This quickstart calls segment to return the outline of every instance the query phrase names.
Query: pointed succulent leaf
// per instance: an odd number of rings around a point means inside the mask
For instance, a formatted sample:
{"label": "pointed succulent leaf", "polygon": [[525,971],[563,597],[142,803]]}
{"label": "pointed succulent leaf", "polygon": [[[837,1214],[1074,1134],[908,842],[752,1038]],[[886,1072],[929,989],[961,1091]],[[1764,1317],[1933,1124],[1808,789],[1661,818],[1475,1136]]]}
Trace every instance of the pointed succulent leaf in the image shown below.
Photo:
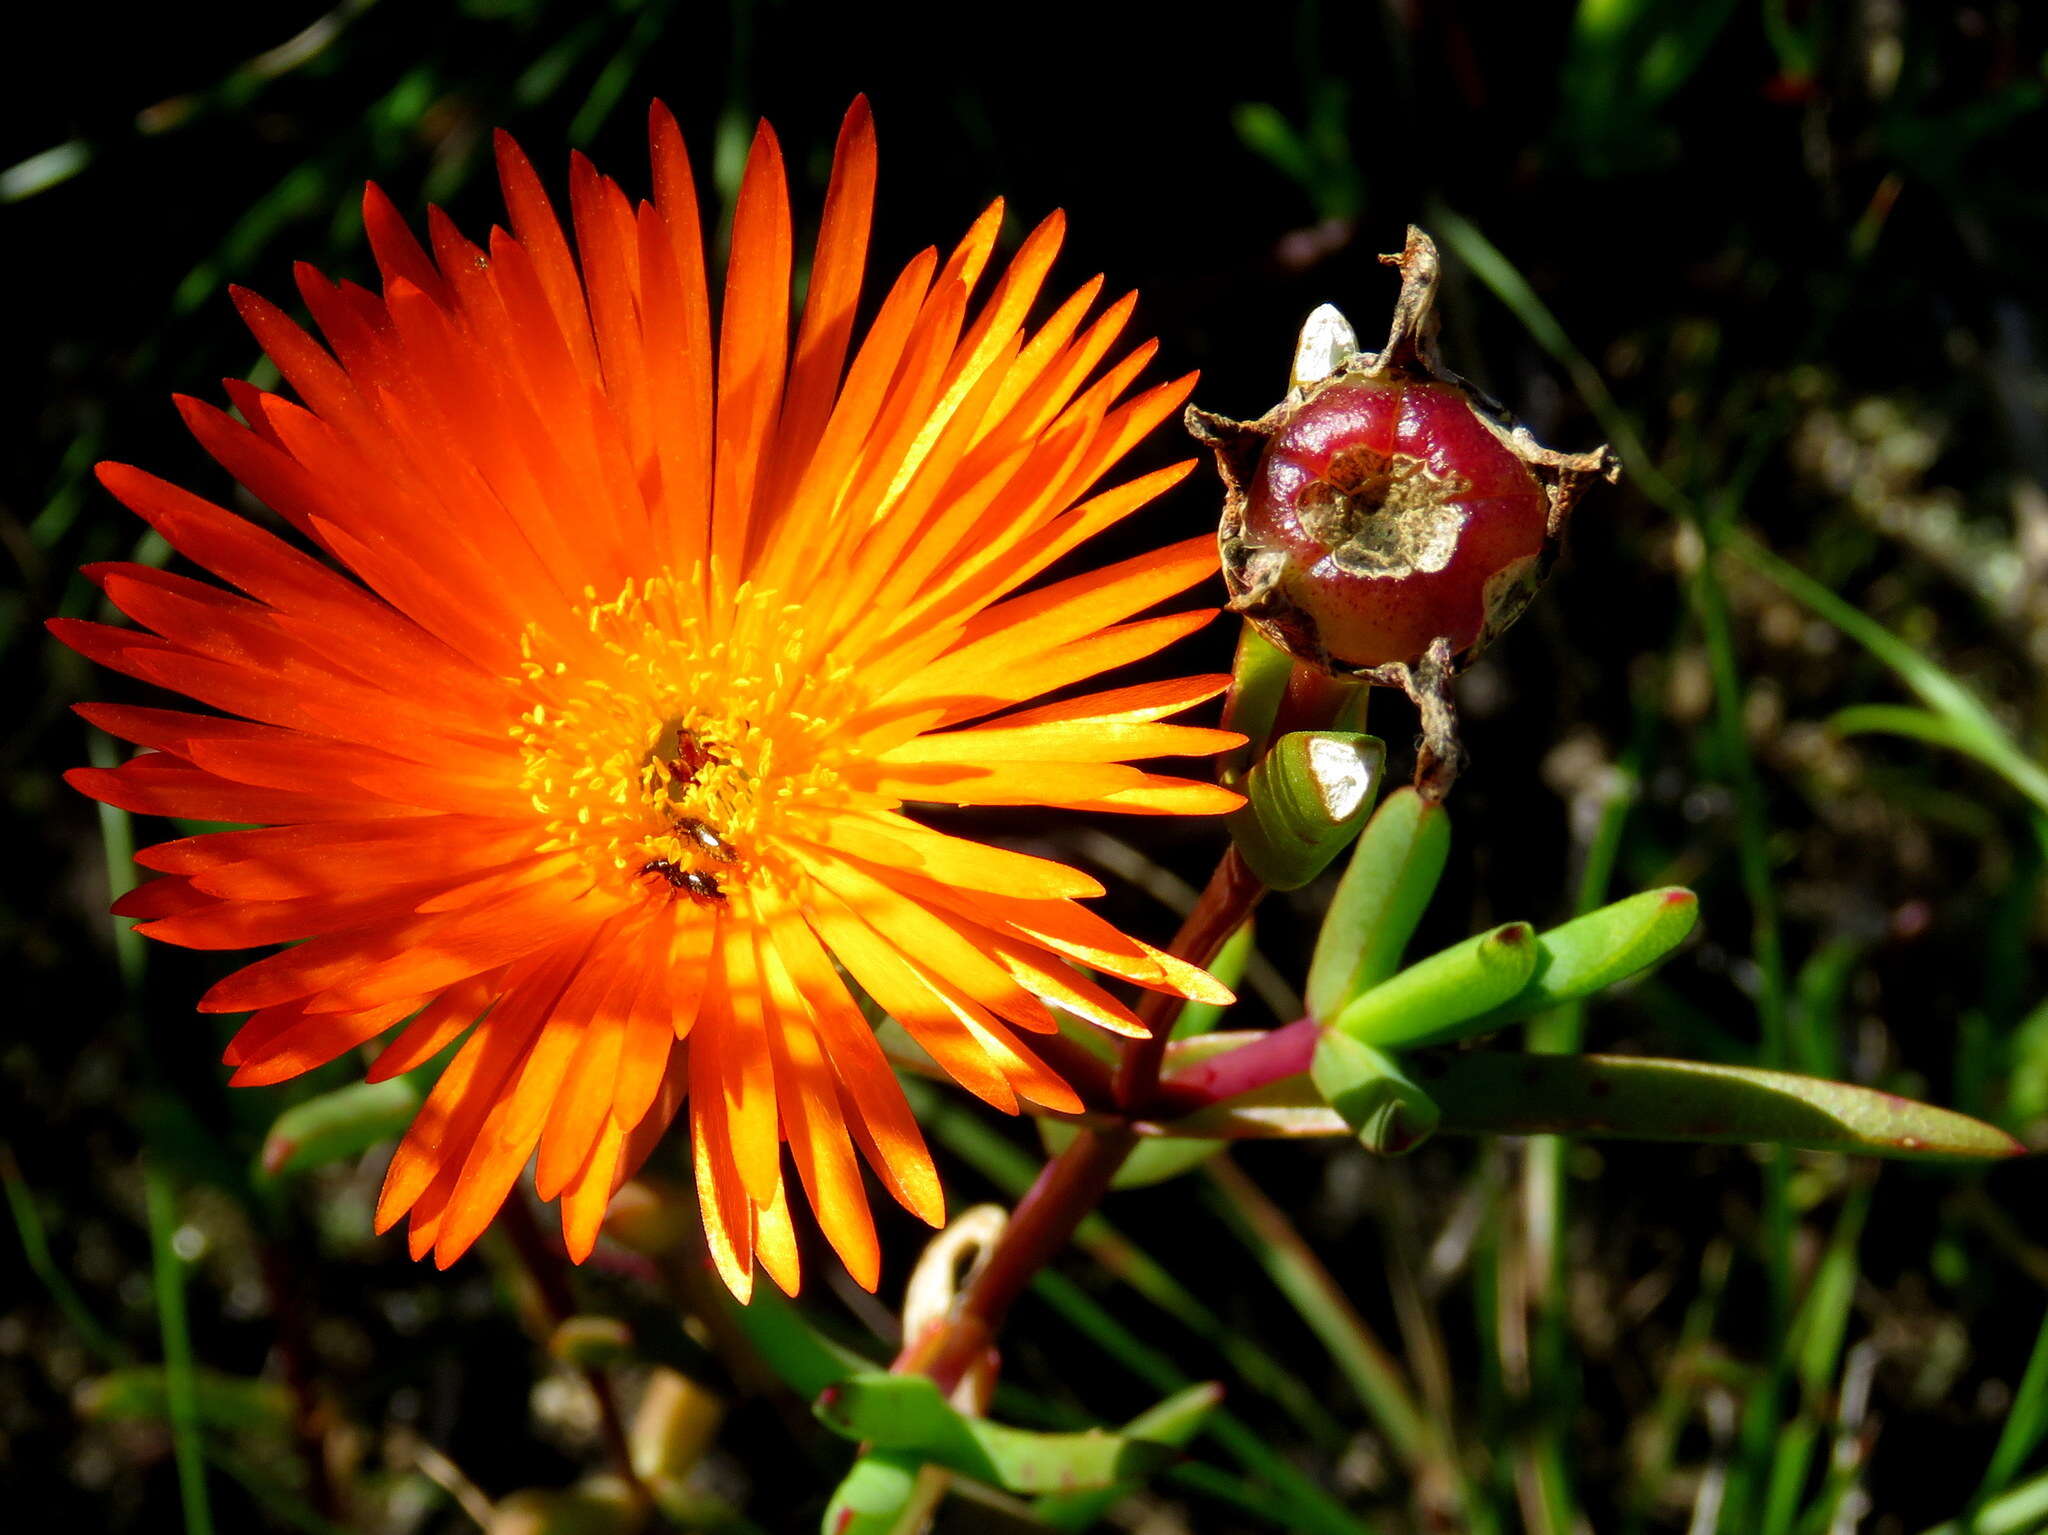
{"label": "pointed succulent leaf", "polygon": [[811,1328],[795,1305],[768,1286],[757,1285],[749,1303],[730,1302],[729,1312],[768,1367],[789,1388],[803,1398],[813,1399],[855,1372],[872,1368],[867,1361],[830,1343]]}
{"label": "pointed succulent leaf", "polygon": [[1641,893],[1582,916],[1537,936],[1537,966],[1528,986],[1480,1020],[1487,1030],[1590,995],[1662,961],[1692,932],[1698,917],[1698,899],[1690,890],[1672,887]]}
{"label": "pointed succulent leaf", "polygon": [[[281,1382],[238,1376],[202,1368],[193,1373],[194,1401],[201,1426],[218,1432],[289,1435],[294,1420],[294,1403],[289,1389]],[[90,1379],[78,1390],[76,1406],[81,1414],[92,1421],[170,1421],[172,1409],[167,1373],[163,1366],[151,1365],[118,1369]]]}
{"label": "pointed succulent leaf", "polygon": [[1147,1139],[1135,1148],[1112,1178],[1111,1188],[1117,1190],[1146,1187],[1165,1182],[1194,1170],[1226,1147],[1226,1141],[1176,1137]]}
{"label": "pointed succulent leaf", "polygon": [[1961,1114],[1872,1089],[1777,1071],[1684,1061],[1597,1055],[1558,1056],[1479,1051],[1414,1061],[1410,1067],[1441,1108],[1444,1133],[1556,1133],[1591,1137],[1729,1143],[1765,1143],[1918,1160],[1977,1160],[2017,1156],[2025,1148],[2005,1132]]}
{"label": "pointed succulent leaf", "polygon": [[820,1526],[821,1535],[904,1535],[916,1512],[914,1504],[922,1461],[916,1456],[900,1451],[873,1450],[859,1456],[833,1493]]}
{"label": "pointed succulent leaf", "polygon": [[1347,1000],[1389,978],[1399,967],[1401,956],[1442,873],[1449,846],[1449,820],[1441,805],[1429,802],[1408,787],[1387,796],[1360,837],[1320,930],[1308,978],[1306,996],[1309,1016],[1328,1021]]}
{"label": "pointed succulent leaf", "polygon": [[1098,1429],[1069,1433],[1036,1433],[969,1418],[955,1409],[928,1377],[869,1371],[855,1374],[820,1394],[813,1412],[829,1429],[879,1450],[912,1453],[929,1462],[1016,1493],[1029,1494],[1099,1488],[1149,1472],[1171,1459],[1171,1447]]}
{"label": "pointed succulent leaf", "polygon": [[[1122,1431],[1127,1438],[1180,1448],[1185,1447],[1202,1427],[1210,1413],[1222,1401],[1223,1387],[1210,1381],[1183,1389],[1128,1422]],[[1119,1499],[1134,1489],[1135,1483],[1120,1483],[1095,1491],[1046,1494],[1035,1500],[1032,1511],[1040,1523],[1057,1532],[1080,1532],[1088,1529]]]}
{"label": "pointed succulent leaf", "polygon": [[376,1144],[403,1134],[416,1116],[424,1096],[424,1087],[408,1075],[376,1083],[358,1082],[301,1102],[281,1114],[271,1127],[259,1155],[258,1182],[301,1173],[361,1154]]}
{"label": "pointed succulent leaf", "polygon": [[1354,732],[1304,731],[1283,735],[1246,776],[1242,786],[1248,802],[1230,817],[1231,833],[1246,864],[1266,885],[1279,890],[1296,889],[1314,879],[1354,839],[1371,810],[1380,782],[1385,746],[1375,737]]}
{"label": "pointed succulent leaf", "polygon": [[1526,923],[1510,923],[1471,938],[1416,963],[1344,1004],[1331,1025],[1358,1040],[1387,1049],[1404,1049],[1456,1039],[1474,1031],[1473,1022],[1521,991],[1535,972],[1538,954],[1533,929]]}
{"label": "pointed succulent leaf", "polygon": [[1436,1104],[1386,1054],[1339,1030],[1325,1028],[1315,1048],[1310,1074],[1317,1091],[1337,1111],[1367,1149],[1379,1155],[1398,1156],[1414,1149],[1435,1130],[1440,1116]]}

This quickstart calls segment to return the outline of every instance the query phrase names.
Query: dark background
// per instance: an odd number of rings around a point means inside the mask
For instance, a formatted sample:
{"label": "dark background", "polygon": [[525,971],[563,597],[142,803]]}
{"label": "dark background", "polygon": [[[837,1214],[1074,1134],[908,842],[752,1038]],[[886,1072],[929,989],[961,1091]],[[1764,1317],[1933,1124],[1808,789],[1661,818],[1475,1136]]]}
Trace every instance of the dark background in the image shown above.
{"label": "dark background", "polygon": [[[54,7],[0,65],[0,227],[9,267],[0,484],[0,693],[7,703],[0,925],[10,1003],[0,1042],[0,1160],[19,1232],[76,1288],[68,1310],[0,1232],[0,1487],[44,1521],[144,1532],[178,1527],[177,1485],[163,1424],[94,1393],[112,1368],[162,1357],[142,1154],[171,1196],[198,1360],[217,1372],[276,1380],[283,1303],[344,1436],[355,1528],[455,1530],[464,1519],[407,1466],[405,1435],[432,1442],[489,1495],[571,1481],[588,1450],[559,1422],[488,1257],[438,1277],[366,1231],[380,1159],[278,1195],[255,1190],[248,1160],[277,1110],[317,1086],[228,1094],[216,1063],[222,1028],[190,1007],[222,960],[114,948],[101,818],[54,776],[92,750],[70,701],[125,693],[43,636],[44,618],[97,611],[79,562],[154,553],[88,470],[117,456],[224,499],[231,489],[181,432],[167,398],[258,365],[224,293],[236,281],[286,299],[293,259],[369,281],[355,200],[371,175],[409,212],[439,200],[473,233],[498,217],[488,130],[512,128],[560,193],[570,144],[640,192],[647,99],[671,104],[722,207],[756,116],[771,117],[789,154],[802,244],[847,100],[871,96],[883,151],[870,295],[920,246],[951,241],[992,195],[1008,198],[1014,237],[1054,206],[1070,215],[1061,275],[1143,290],[1135,334],[1162,338],[1155,377],[1201,368],[1198,403],[1252,417],[1277,398],[1300,317],[1334,299],[1375,339],[1394,288],[1375,260],[1416,220],[1444,240],[1446,356],[1562,449],[1627,432],[1628,481],[1588,498],[1547,595],[1462,685],[1472,763],[1453,804],[1458,841],[1423,946],[1505,919],[1567,916],[1603,803],[1630,786],[1612,891],[1688,882],[1704,899],[1702,938],[1651,982],[1591,1011],[1588,1046],[1796,1066],[1929,1096],[2041,1138],[2048,1107],[2041,810],[1954,751],[1829,728],[1842,707],[1907,699],[1898,677],[1737,560],[1704,553],[1742,534],[1782,553],[1976,690],[2026,746],[2048,725],[2048,386],[2039,359],[2048,245],[2042,25],[2020,5],[1857,3],[1256,6],[1204,21],[1191,9],[383,2],[342,6]],[[1562,1449],[1582,1528],[1679,1530],[1725,1474],[1728,1530],[1827,1528],[1836,1427],[1876,1532],[1913,1532],[1965,1510],[1982,1483],[2048,1298],[2038,1169],[1948,1172],[1800,1158],[1782,1186],[1789,1226],[1765,1220],[1769,1170],[1744,1150],[1578,1147],[1567,1156],[1563,1355],[1521,1386],[1500,1296],[1514,1293],[1522,1149],[1457,1143],[1371,1167],[1354,1151],[1254,1148],[1237,1159],[1297,1222],[1373,1328],[1423,1376],[1498,1529],[1542,1526],[1518,1488],[1527,1441]],[[1188,1179],[1111,1203],[1111,1218],[1329,1407],[1329,1423],[1304,1426],[1237,1382],[1204,1342],[1075,1259],[1067,1272],[1190,1374],[1226,1378],[1242,1418],[1383,1530],[1428,1520],[1313,1335],[1216,1218],[1213,1189]],[[1840,1337],[1815,1320],[1791,1345],[1818,1362],[1784,1409],[1822,1448],[1779,1524],[1753,1509],[1779,1432],[1726,1426],[1777,1357],[1765,1276],[1779,1254],[1802,1294],[1832,1236],[1848,1267]],[[844,1456],[808,1439],[795,1476],[786,1418],[759,1404],[730,1418],[706,1474],[767,1530],[811,1524]],[[1009,1377],[1055,1406],[1114,1421],[1156,1395],[1030,1302],[1011,1335]],[[211,1481],[220,1529],[288,1528],[297,1462],[253,1429]],[[1121,530],[1104,555],[1184,536],[1216,516],[1206,472]],[[1322,893],[1312,888],[1268,911],[1261,943],[1283,974],[1299,977]],[[1190,881],[1214,858],[1213,828],[1110,827]],[[1270,1527],[1184,1479],[1154,1511],[1199,1531]],[[1481,280],[1451,228],[1482,235],[1548,317]],[[1111,914],[1159,938],[1172,915],[1120,886]],[[2025,1482],[2034,1427],[2023,1427],[1988,1495]],[[989,827],[1085,858],[1077,829]],[[1394,702],[1375,721],[1403,761],[1413,720]],[[1230,639],[1220,623],[1176,660],[1218,665]],[[916,1251],[898,1223],[882,1299]],[[1760,1017],[1778,1007],[1790,1042],[1774,1054]],[[956,1206],[989,1186],[955,1162]],[[1140,464],[1186,453],[1163,433]],[[1420,1317],[1386,1298],[1413,1280]]]}

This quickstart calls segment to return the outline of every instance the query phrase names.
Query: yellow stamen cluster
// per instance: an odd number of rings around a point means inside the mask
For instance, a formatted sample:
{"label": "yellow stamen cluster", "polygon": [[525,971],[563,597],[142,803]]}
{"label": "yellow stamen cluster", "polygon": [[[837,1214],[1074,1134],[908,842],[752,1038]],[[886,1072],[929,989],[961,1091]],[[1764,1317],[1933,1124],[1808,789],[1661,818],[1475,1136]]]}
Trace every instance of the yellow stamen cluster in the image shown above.
{"label": "yellow stamen cluster", "polygon": [[702,570],[629,581],[618,598],[576,609],[581,626],[564,638],[530,627],[522,639],[523,691],[532,702],[513,730],[524,758],[523,785],[545,827],[537,850],[577,849],[587,855],[595,881],[636,883],[651,894],[673,894],[654,867],[708,875],[722,887],[766,877],[781,884],[782,838],[791,818],[833,803],[840,776],[839,725],[861,705],[850,667],[808,661],[797,610],[771,593],[743,587],[715,630],[701,615]]}

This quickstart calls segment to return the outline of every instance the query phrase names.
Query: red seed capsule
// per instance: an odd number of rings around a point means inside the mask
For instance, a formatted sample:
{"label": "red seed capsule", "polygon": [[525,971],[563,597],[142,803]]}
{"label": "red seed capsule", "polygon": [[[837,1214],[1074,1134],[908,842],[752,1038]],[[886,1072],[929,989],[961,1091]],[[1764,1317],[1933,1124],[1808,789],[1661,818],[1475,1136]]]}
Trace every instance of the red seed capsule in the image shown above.
{"label": "red seed capsule", "polygon": [[1378,355],[1357,352],[1341,316],[1321,310],[1304,333],[1302,357],[1310,357],[1316,325],[1323,326],[1323,353],[1297,365],[1296,388],[1264,418],[1243,424],[1191,410],[1189,427],[1215,448],[1228,492],[1220,536],[1224,571],[1235,608],[1282,650],[1333,673],[1415,689],[1415,677],[1434,651],[1433,673],[1461,666],[1520,614],[1546,573],[1571,505],[1589,477],[1616,472],[1605,448],[1583,455],[1553,454],[1437,362],[1431,312],[1437,269],[1435,248],[1413,228],[1399,264],[1404,278],[1389,343]]}
{"label": "red seed capsule", "polygon": [[1550,507],[1545,491],[1519,457],[1479,420],[1462,394],[1449,384],[1396,379],[1336,379],[1287,417],[1269,441],[1249,485],[1242,526],[1243,541],[1272,556],[1278,584],[1268,589],[1266,618],[1287,633],[1290,652],[1319,652],[1347,669],[1366,670],[1397,662],[1415,663],[1439,635],[1459,654],[1471,650],[1527,600],[1546,544]]}

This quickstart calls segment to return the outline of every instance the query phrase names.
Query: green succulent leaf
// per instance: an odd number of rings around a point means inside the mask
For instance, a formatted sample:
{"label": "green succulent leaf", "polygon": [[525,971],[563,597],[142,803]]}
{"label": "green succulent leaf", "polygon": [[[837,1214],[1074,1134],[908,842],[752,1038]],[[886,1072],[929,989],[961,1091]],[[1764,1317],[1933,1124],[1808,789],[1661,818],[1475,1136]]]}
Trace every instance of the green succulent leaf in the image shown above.
{"label": "green succulent leaf", "polygon": [[904,1452],[875,1450],[860,1455],[833,1493],[820,1526],[821,1535],[901,1535],[907,1515],[911,1513],[922,1462],[919,1457]]}
{"label": "green succulent leaf", "polygon": [[424,1087],[408,1075],[376,1083],[360,1082],[314,1097],[283,1112],[273,1124],[260,1151],[258,1181],[282,1179],[358,1155],[381,1142],[402,1134],[414,1118],[424,1097]]}
{"label": "green succulent leaf", "polygon": [[1386,1054],[1335,1028],[1327,1028],[1317,1042],[1309,1074],[1316,1090],[1342,1117],[1366,1148],[1378,1155],[1397,1156],[1413,1150],[1435,1130],[1441,1116],[1436,1105]]}
{"label": "green succulent leaf", "polygon": [[1908,1159],[1937,1161],[2005,1158],[2025,1151],[2009,1134],[1967,1116],[1873,1089],[1764,1069],[1651,1058],[1593,1055],[1545,1055],[1480,1051],[1414,1061],[1410,1067],[1441,1109],[1443,1133],[1563,1134],[1590,1137],[1725,1143],[1764,1143]]}
{"label": "green succulent leaf", "polygon": [[1441,875],[1449,849],[1450,821],[1440,805],[1426,801],[1409,787],[1388,795],[1360,836],[1319,934],[1307,981],[1306,999],[1309,1016],[1322,1020],[1332,1018],[1345,1001],[1391,977]]}
{"label": "green succulent leaf", "polygon": [[[201,1368],[193,1372],[194,1398],[200,1424],[215,1431],[287,1435],[293,1430],[294,1406],[290,1390],[281,1382],[236,1376]],[[166,1369],[153,1365],[119,1369],[86,1381],[77,1394],[79,1412],[91,1421],[170,1421],[171,1408]]]}
{"label": "green succulent leaf", "polygon": [[1033,1494],[1102,1488],[1146,1474],[1172,1458],[1172,1447],[1099,1429],[1073,1433],[1034,1433],[967,1417],[952,1407],[929,1377],[864,1370],[821,1392],[813,1407],[817,1418],[833,1431],[878,1450],[903,1452],[1015,1493]]}
{"label": "green succulent leaf", "polygon": [[[1179,1448],[1188,1445],[1223,1398],[1223,1387],[1210,1381],[1183,1389],[1128,1422],[1121,1431],[1126,1438]],[[1047,1494],[1034,1500],[1033,1513],[1044,1526],[1059,1532],[1084,1532],[1116,1502],[1134,1488],[1136,1483],[1119,1483],[1092,1491]]]}
{"label": "green succulent leaf", "polygon": [[1593,994],[1665,959],[1692,931],[1698,919],[1698,898],[1688,889],[1671,887],[1638,894],[1593,911],[1537,936],[1537,967],[1527,987],[1474,1023],[1471,1033],[1483,1032]]}
{"label": "green succulent leaf", "polygon": [[1483,933],[1417,962],[1345,1003],[1330,1025],[1357,1040],[1386,1049],[1404,1049],[1451,1040],[1492,1025],[1473,1023],[1521,992],[1535,974],[1539,953],[1533,929],[1526,923],[1510,923]]}
{"label": "green succulent leaf", "polygon": [[1245,777],[1242,787],[1248,803],[1230,816],[1230,825],[1239,853],[1255,875],[1275,890],[1296,889],[1314,879],[1357,835],[1374,805],[1384,762],[1384,746],[1377,738],[1356,732],[1306,731],[1283,735]]}
{"label": "green succulent leaf", "polygon": [[1147,1140],[1198,1137],[1236,1139],[1309,1138],[1339,1136],[1354,1133],[1339,1112],[1331,1107],[1308,1073],[1300,1073],[1207,1106],[1157,1127]]}
{"label": "green succulent leaf", "polygon": [[796,1306],[767,1285],[756,1285],[751,1300],[744,1305],[732,1301],[729,1312],[772,1372],[793,1391],[805,1399],[813,1399],[852,1374],[872,1368],[869,1362],[826,1341],[806,1323]]}

